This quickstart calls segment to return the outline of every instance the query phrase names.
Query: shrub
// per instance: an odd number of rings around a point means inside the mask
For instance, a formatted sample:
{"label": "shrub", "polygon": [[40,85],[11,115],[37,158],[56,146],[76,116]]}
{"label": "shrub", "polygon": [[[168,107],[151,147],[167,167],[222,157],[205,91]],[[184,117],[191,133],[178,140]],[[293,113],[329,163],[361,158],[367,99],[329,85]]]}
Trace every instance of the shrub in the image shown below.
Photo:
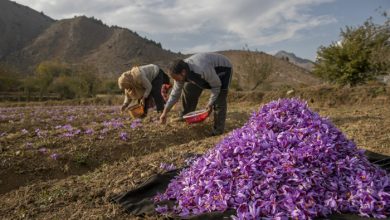
{"label": "shrub", "polygon": [[344,85],[349,85],[353,86],[364,83],[378,75],[388,74],[390,71],[390,46],[389,42],[390,36],[390,19],[385,15],[386,19],[384,24],[379,25],[373,23],[372,19],[368,19],[364,24],[358,27],[347,27],[341,31],[341,41],[333,43],[327,47],[321,46],[317,53],[317,64],[314,69],[315,74],[333,83]]}
{"label": "shrub", "polygon": [[245,89],[254,90],[258,88],[262,84],[263,84],[272,72],[274,67],[273,58],[261,60],[258,59],[258,51],[250,51],[247,46],[244,49],[244,55],[243,53],[244,60],[242,64],[238,65],[234,71],[237,71],[237,74],[235,74],[237,77],[237,81],[235,86],[240,87],[240,89]]}

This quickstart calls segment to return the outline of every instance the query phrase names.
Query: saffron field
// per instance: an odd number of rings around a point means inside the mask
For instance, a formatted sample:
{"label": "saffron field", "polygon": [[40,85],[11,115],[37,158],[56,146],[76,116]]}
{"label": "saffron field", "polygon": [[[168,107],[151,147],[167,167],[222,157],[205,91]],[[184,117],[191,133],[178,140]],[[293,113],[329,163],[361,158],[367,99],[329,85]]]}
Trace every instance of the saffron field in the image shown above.
{"label": "saffron field", "polygon": [[[261,106],[265,102],[242,101],[229,103],[226,134],[215,138],[207,136],[212,124],[211,118],[202,124],[190,125],[172,122],[167,125],[159,125],[157,121],[158,115],[152,111],[143,121],[131,119],[128,114],[120,114],[119,106],[91,105],[87,106],[43,105],[34,105],[23,107],[15,107],[1,106],[0,111],[0,211],[5,219],[23,219],[28,218],[51,219],[68,219],[113,218],[122,219],[135,218],[123,212],[120,207],[108,201],[111,196],[130,189],[154,174],[170,167],[182,167],[186,159],[191,155],[204,153],[213,147],[232,130],[241,127],[248,119],[250,114]],[[379,153],[390,155],[390,108],[380,104],[365,104],[326,106],[314,104],[308,105],[323,117],[327,117],[360,148],[369,149]]]}

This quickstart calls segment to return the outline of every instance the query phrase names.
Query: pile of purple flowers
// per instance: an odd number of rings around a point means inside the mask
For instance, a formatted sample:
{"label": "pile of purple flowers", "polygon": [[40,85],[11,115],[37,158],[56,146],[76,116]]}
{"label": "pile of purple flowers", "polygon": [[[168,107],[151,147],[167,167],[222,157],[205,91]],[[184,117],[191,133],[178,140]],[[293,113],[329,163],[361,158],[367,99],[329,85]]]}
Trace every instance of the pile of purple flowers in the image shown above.
{"label": "pile of purple flowers", "polygon": [[165,193],[155,196],[155,202],[160,202],[166,200],[176,200],[175,207],[158,206],[156,210],[160,212],[172,212],[181,216],[195,215],[207,212],[217,211],[236,210],[236,215],[233,219],[257,219],[261,218],[290,219],[310,219],[320,216],[326,216],[335,212],[345,212],[380,218],[385,218],[390,215],[390,196],[389,175],[383,170],[370,163],[364,155],[362,151],[357,149],[356,145],[345,137],[333,124],[308,108],[307,104],[297,99],[283,99],[265,104],[258,112],[253,113],[248,122],[242,127],[235,130],[212,149],[203,156],[195,160],[191,166],[180,173],[169,185]]}

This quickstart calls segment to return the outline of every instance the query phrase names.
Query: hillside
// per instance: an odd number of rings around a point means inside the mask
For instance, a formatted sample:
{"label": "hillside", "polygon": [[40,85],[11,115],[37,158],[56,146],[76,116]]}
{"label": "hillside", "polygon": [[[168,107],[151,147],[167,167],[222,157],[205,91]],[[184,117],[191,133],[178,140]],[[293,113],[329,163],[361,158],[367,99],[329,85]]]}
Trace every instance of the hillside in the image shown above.
{"label": "hillside", "polygon": [[154,62],[152,63],[163,64],[163,61],[170,60],[178,56],[178,55],[169,51],[162,49],[160,44],[155,42],[141,37],[137,34],[127,29],[116,27],[110,27],[95,19],[83,16],[70,19],[64,19],[56,22],[47,29],[30,44],[8,58],[8,61],[15,64],[21,64],[21,68],[30,70],[42,61],[55,59],[61,61],[73,64],[88,64],[96,66],[100,74],[107,75],[115,75],[133,65]]}
{"label": "hillside", "polygon": [[301,58],[296,56],[294,53],[290,53],[282,50],[282,51],[277,52],[274,56],[278,58],[287,60],[288,61],[309,71],[312,71],[314,67],[315,63],[310,60]]}
{"label": "hillside", "polygon": [[[154,41],[143,38],[133,31],[115,26],[108,26],[99,20],[82,16],[55,21],[29,8],[12,2],[1,0],[1,4],[11,9],[0,16],[8,18],[4,20],[6,27],[20,24],[19,35],[27,37],[18,41],[9,37],[3,39],[3,43],[10,46],[7,50],[10,55],[2,59],[25,73],[33,73],[34,69],[39,63],[49,60],[56,60],[74,65],[80,64],[89,65],[95,67],[100,75],[114,77],[131,66],[149,63],[156,63],[164,68],[172,60],[184,56],[162,48],[161,44]],[[261,52],[239,51],[221,51],[232,60],[234,67],[234,77],[232,87],[239,90],[271,89],[279,86],[294,87],[320,84],[322,82],[306,70],[284,60]],[[18,20],[11,16],[19,16]],[[15,42],[19,42],[16,46],[12,46]],[[12,36],[12,31],[8,36]],[[11,19],[15,19],[16,23]]]}
{"label": "hillside", "polygon": [[[307,70],[281,59],[275,58],[274,56],[261,52],[255,52],[231,50],[232,51],[225,51],[219,52],[230,58],[233,63],[234,69],[233,82],[233,86],[241,90],[269,89],[277,87],[297,87],[322,84],[322,82],[319,78],[313,75]],[[261,82],[262,74],[266,72],[270,72],[262,84]]]}
{"label": "hillside", "polygon": [[11,1],[5,0],[0,0],[0,59],[9,54],[24,47],[53,23],[54,21],[53,19],[26,6],[21,5]]}

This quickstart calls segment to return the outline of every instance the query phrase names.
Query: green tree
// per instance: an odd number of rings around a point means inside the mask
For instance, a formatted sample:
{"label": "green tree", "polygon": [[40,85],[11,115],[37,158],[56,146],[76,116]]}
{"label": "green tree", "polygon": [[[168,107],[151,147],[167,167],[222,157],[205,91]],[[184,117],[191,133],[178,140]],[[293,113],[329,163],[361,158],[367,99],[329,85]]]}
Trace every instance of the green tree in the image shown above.
{"label": "green tree", "polygon": [[54,92],[59,94],[61,99],[69,99],[76,98],[78,90],[78,83],[77,79],[73,78],[70,76],[63,75],[55,78],[50,86],[50,91]]}
{"label": "green tree", "polygon": [[[72,68],[65,68],[53,69],[56,71],[48,71],[47,75],[43,74],[43,76],[53,76],[51,82],[47,85],[50,85],[45,89],[49,92],[53,92],[59,94],[61,98],[67,99],[76,98],[86,98],[95,96],[100,83],[100,79],[97,73],[97,69],[95,67],[88,65],[73,65]],[[41,83],[44,80],[40,79]],[[45,83],[44,86],[47,86]]]}
{"label": "green tree", "polygon": [[3,92],[12,92],[19,91],[22,87],[22,77],[20,73],[15,69],[8,65],[4,63],[0,63],[0,91]]}
{"label": "green tree", "polygon": [[374,24],[371,18],[367,20],[364,24],[358,27],[347,27],[341,31],[341,41],[333,43],[327,47],[321,46],[317,53],[317,65],[315,66],[314,73],[319,76],[331,82],[343,85],[349,85],[353,86],[358,84],[362,84],[378,75],[388,74],[390,69],[389,64],[390,44],[389,46],[390,32],[390,22],[385,14],[385,23],[380,25]]}
{"label": "green tree", "polygon": [[36,82],[39,89],[39,94],[41,99],[43,98],[42,97],[48,93],[48,90],[50,86],[54,79],[55,78],[64,75],[64,76],[69,75],[73,72],[72,71],[70,67],[66,64],[58,61],[45,61],[40,63],[37,67],[35,72]]}
{"label": "green tree", "polygon": [[119,89],[118,84],[116,79],[103,79],[101,85],[103,86],[99,87],[99,92],[101,93],[116,94],[120,94],[123,92]]}
{"label": "green tree", "polygon": [[37,78],[32,76],[27,76],[29,77],[25,77],[25,79],[23,81],[22,88],[23,86],[23,91],[27,98],[27,101],[29,101],[31,97],[31,95],[35,92],[36,92],[40,91],[38,85]]}
{"label": "green tree", "polygon": [[78,81],[78,89],[77,96],[80,97],[92,97],[96,95],[99,85],[100,87],[101,81],[97,73],[97,69],[93,66],[87,65],[82,65],[77,68],[76,71],[75,77]]}

